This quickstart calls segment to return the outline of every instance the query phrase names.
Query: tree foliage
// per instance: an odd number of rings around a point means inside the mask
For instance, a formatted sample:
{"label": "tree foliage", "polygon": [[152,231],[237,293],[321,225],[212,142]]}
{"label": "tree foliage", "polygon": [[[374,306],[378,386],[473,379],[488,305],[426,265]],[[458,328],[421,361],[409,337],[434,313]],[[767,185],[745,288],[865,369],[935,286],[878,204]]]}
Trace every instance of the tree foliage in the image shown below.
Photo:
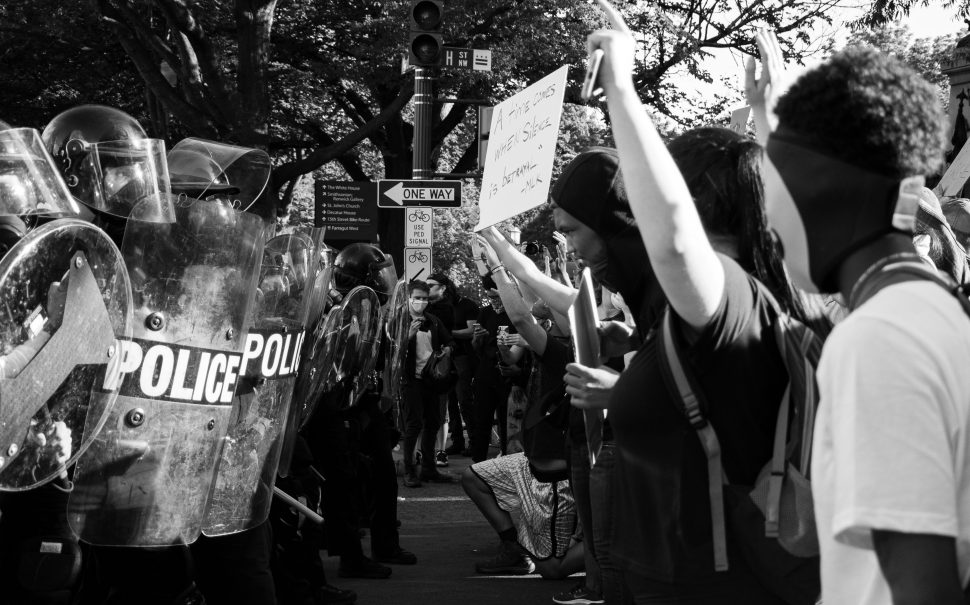
{"label": "tree foliage", "polygon": [[900,25],[885,25],[880,27],[860,29],[854,32],[846,43],[867,45],[877,48],[884,52],[895,56],[912,67],[930,82],[938,87],[941,101],[946,107],[950,98],[950,87],[949,80],[942,70],[945,65],[951,61],[957,40],[956,36],[942,36],[931,38],[916,38],[908,27]]}
{"label": "tree foliage", "polygon": [[970,0],[942,0],[942,4],[939,0],[873,0],[862,17],[858,21],[859,26],[871,28],[876,28],[888,25],[900,21],[903,17],[908,16],[913,7],[925,7],[935,4],[940,4],[947,9],[955,9],[959,17],[965,20],[970,18]]}
{"label": "tree foliage", "polygon": [[[400,67],[407,36],[409,0],[89,0],[63,3],[58,0],[21,0],[0,5],[1,74],[8,87],[0,92],[0,118],[38,127],[68,105],[96,102],[117,106],[144,119],[153,135],[172,142],[189,135],[266,148],[274,158],[273,189],[284,209],[304,176],[322,170],[333,177],[359,180],[410,177],[414,126],[409,109],[414,79]],[[629,2],[620,7],[641,40],[635,78],[641,98],[654,111],[688,125],[723,113],[727,97],[692,99],[677,84],[684,76],[712,82],[702,63],[716,49],[732,48],[752,52],[753,27],[766,24],[778,30],[788,59],[797,59],[813,48],[809,33],[838,0],[664,0],[655,3]],[[499,101],[564,64],[572,66],[566,104],[576,104],[585,61],[585,36],[605,22],[594,5],[582,0],[450,0],[445,3],[444,38],[451,45],[493,50],[493,72],[439,72],[436,83],[436,96]],[[431,125],[435,167],[438,172],[469,172],[477,163],[470,104],[439,105]],[[404,225],[399,212],[380,212],[381,244],[400,255]]]}

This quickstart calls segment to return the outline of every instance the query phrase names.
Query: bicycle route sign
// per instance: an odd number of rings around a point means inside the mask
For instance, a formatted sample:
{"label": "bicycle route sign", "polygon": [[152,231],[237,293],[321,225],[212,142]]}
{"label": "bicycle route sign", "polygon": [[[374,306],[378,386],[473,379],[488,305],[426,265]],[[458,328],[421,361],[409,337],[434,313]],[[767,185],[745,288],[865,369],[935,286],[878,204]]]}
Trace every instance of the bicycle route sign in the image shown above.
{"label": "bicycle route sign", "polygon": [[415,248],[408,247],[404,249],[405,269],[405,278],[408,282],[414,279],[425,280],[431,275],[432,266],[432,248],[417,247]]}
{"label": "bicycle route sign", "polygon": [[424,248],[429,248],[433,247],[433,228],[432,224],[433,216],[433,209],[412,207],[406,210],[405,236],[405,247]]}
{"label": "bicycle route sign", "polygon": [[461,181],[453,180],[386,180],[378,180],[378,207],[385,208],[428,207],[461,207]]}

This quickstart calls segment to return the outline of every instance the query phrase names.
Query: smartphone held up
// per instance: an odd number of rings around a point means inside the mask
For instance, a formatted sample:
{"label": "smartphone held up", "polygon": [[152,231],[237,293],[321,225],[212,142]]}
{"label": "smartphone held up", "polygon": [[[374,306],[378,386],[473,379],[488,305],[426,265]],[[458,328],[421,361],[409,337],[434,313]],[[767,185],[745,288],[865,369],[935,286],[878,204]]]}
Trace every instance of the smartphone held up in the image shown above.
{"label": "smartphone held up", "polygon": [[599,70],[604,54],[603,49],[597,48],[589,55],[587,67],[582,86],[580,95],[582,100],[586,101],[602,95],[603,91],[602,87],[598,86],[598,78]]}

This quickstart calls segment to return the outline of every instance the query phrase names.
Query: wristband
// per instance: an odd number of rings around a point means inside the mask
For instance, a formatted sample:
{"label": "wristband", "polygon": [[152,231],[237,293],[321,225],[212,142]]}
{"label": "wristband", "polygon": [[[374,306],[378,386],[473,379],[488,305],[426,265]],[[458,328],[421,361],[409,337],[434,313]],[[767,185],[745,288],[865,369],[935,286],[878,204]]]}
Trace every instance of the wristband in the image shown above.
{"label": "wristband", "polygon": [[496,273],[494,272],[501,269],[505,269],[505,264],[500,264],[490,270],[490,275]]}

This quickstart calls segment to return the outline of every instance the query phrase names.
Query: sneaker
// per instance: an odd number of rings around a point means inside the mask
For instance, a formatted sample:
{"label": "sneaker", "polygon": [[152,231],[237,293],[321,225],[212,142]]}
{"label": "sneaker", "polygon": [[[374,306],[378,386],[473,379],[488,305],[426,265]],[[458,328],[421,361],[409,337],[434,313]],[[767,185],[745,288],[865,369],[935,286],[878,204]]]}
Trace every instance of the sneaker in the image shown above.
{"label": "sneaker", "polygon": [[477,573],[489,575],[527,575],[534,572],[535,566],[530,558],[520,553],[516,548],[503,543],[501,550],[497,556],[489,560],[476,563],[475,568]]}
{"label": "sneaker", "polygon": [[562,605],[597,605],[605,602],[601,595],[588,589],[584,583],[580,583],[571,589],[558,593],[552,597],[553,602]]}
{"label": "sneaker", "polygon": [[338,576],[342,578],[387,579],[391,574],[393,569],[363,556],[362,560],[352,563],[346,563],[342,560],[338,570]]}
{"label": "sneaker", "polygon": [[437,467],[442,467],[448,466],[449,462],[447,453],[443,450],[438,450],[435,455],[435,463]]}
{"label": "sneaker", "polygon": [[316,588],[314,592],[314,603],[318,605],[351,605],[355,603],[357,599],[357,595],[355,591],[351,590],[344,590],[328,584]]}
{"label": "sneaker", "polygon": [[415,554],[402,548],[398,547],[396,551],[389,555],[379,556],[375,556],[374,558],[381,563],[403,565],[413,565],[417,563],[417,558]]}
{"label": "sneaker", "polygon": [[420,476],[420,481],[432,483],[457,483],[461,480],[456,476],[449,473],[444,473],[440,472],[435,469],[422,469]]}
{"label": "sneaker", "polygon": [[414,471],[406,471],[403,480],[403,486],[410,488],[414,488],[421,487],[421,481],[417,475]]}

